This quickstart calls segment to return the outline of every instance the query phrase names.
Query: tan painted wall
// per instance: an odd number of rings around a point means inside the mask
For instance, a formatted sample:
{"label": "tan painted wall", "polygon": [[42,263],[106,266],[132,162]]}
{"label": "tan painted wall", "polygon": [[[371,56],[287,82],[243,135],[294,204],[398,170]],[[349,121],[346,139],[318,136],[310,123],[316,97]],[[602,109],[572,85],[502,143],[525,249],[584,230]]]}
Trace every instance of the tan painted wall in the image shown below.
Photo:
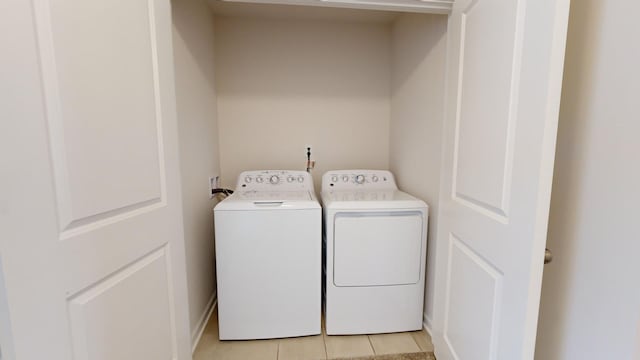
{"label": "tan painted wall", "polygon": [[640,2],[583,0],[571,2],[569,30],[548,238],[548,246],[554,253],[554,261],[545,267],[536,358],[542,360],[613,359],[633,359],[638,347],[638,320],[640,316],[640,261],[640,234],[638,224],[640,169],[637,158],[640,153],[640,127],[638,102],[640,91],[640,43],[636,38],[640,31],[637,15],[640,11]]}
{"label": "tan painted wall", "polygon": [[255,169],[305,169],[305,145],[312,145],[313,158],[318,162],[313,175],[317,186],[324,171],[335,169],[358,168],[388,169],[388,139],[390,107],[389,25],[378,23],[353,23],[316,19],[262,19],[216,16],[216,75],[222,180],[225,186],[233,187],[241,171]]}
{"label": "tan painted wall", "polygon": [[390,169],[395,175],[400,188],[426,201],[430,205],[427,265],[427,281],[425,291],[425,317],[429,326],[433,313],[433,304],[435,269],[435,243],[440,176],[442,127],[444,107],[444,72],[446,57],[446,39],[447,17],[434,15],[428,16],[407,14],[399,17],[393,24],[391,40],[392,46],[392,91],[390,133]]}
{"label": "tan painted wall", "polygon": [[213,208],[215,204],[208,196],[208,178],[220,173],[219,168],[218,135],[216,115],[216,98],[214,82],[214,68],[213,17],[206,3],[202,0],[173,0],[172,4],[173,18],[173,38],[180,151],[184,228],[190,321],[192,337],[196,337],[216,291],[215,274],[213,221]]}

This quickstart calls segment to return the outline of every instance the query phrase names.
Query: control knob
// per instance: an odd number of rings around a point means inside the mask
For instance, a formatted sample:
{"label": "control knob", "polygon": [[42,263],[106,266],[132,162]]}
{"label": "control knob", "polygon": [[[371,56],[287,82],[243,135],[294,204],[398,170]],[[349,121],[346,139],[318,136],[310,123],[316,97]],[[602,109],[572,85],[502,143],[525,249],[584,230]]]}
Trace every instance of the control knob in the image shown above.
{"label": "control knob", "polygon": [[304,176],[300,175],[299,177],[298,175],[298,182],[301,183],[304,181]]}
{"label": "control knob", "polygon": [[257,184],[258,183],[262,183],[263,181],[263,180],[262,176],[258,176],[256,179]]}
{"label": "control knob", "polygon": [[377,176],[375,175],[373,175],[371,180],[374,182],[377,182],[379,180]]}
{"label": "control knob", "polygon": [[361,174],[362,175],[357,175],[355,178],[355,182],[358,184],[363,184],[365,181],[365,176]]}
{"label": "control knob", "polygon": [[269,182],[272,184],[278,184],[280,179],[279,178],[277,175],[273,175],[269,178]]}
{"label": "control knob", "polygon": [[331,181],[335,183],[338,182],[339,179],[337,175],[333,175],[331,178]]}
{"label": "control knob", "polygon": [[251,183],[252,179],[252,177],[250,176],[246,176],[244,180],[245,180],[245,183]]}
{"label": "control knob", "polygon": [[287,177],[287,181],[290,183],[294,181],[295,180],[293,176],[292,177],[291,175]]}
{"label": "control knob", "polygon": [[349,178],[349,176],[347,175],[343,175],[342,178],[343,182],[348,182]]}

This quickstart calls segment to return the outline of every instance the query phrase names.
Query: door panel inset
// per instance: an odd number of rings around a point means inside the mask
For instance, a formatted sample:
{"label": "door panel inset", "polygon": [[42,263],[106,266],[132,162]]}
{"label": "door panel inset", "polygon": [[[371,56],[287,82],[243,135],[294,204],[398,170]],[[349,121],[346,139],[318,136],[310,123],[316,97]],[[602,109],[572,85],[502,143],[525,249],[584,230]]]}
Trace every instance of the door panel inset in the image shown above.
{"label": "door panel inset", "polygon": [[420,279],[423,227],[423,218],[421,212],[370,212],[368,213],[340,213],[336,215],[334,225],[334,282],[336,286],[376,286],[410,284],[416,283]]}
{"label": "door panel inset", "polygon": [[462,14],[461,23],[460,55],[461,59],[458,77],[459,89],[456,122],[456,135],[453,195],[457,200],[506,222],[508,211],[513,154],[513,136],[515,128],[515,114],[517,98],[518,77],[513,75],[519,73],[520,62],[521,32],[517,22],[518,2],[506,2],[495,0],[478,0],[472,2]]}
{"label": "door panel inset", "polygon": [[[449,347],[458,359],[496,359],[497,330],[498,316],[500,310],[500,301],[502,289],[502,274],[490,264],[476,254],[461,241],[453,235],[450,236],[449,253],[450,263],[447,276],[447,292],[448,304],[445,321],[444,335]],[[459,301],[465,299],[473,299],[473,301]]]}
{"label": "door panel inset", "polygon": [[158,67],[154,58],[156,53],[153,2],[117,0],[108,2],[62,0],[49,3],[49,17],[38,18],[39,32],[49,40],[40,43],[40,47],[53,165],[55,174],[60,226],[62,231],[161,201],[164,183],[161,173],[162,143],[158,138],[161,131]]}
{"label": "door panel inset", "polygon": [[166,249],[160,249],[69,299],[68,304],[73,344],[74,360],[103,360],[176,359],[176,354],[172,334],[175,330],[171,304]]}

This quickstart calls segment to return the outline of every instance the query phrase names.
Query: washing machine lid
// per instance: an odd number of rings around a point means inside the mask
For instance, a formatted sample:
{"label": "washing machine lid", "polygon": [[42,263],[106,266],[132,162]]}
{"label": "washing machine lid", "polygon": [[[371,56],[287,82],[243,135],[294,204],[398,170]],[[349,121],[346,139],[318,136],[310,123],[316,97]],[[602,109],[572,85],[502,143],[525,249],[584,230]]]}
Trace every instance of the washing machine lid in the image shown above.
{"label": "washing machine lid", "polygon": [[374,209],[401,209],[428,208],[427,204],[423,201],[411,195],[399,190],[380,190],[378,191],[372,190],[370,191],[326,191],[322,192],[321,197],[323,205],[326,209],[338,209],[342,210],[361,209],[369,210]]}
{"label": "washing machine lid", "polygon": [[320,205],[312,191],[257,191],[251,190],[249,191],[239,191],[235,193],[216,205],[215,210],[274,210],[313,209],[320,209]]}

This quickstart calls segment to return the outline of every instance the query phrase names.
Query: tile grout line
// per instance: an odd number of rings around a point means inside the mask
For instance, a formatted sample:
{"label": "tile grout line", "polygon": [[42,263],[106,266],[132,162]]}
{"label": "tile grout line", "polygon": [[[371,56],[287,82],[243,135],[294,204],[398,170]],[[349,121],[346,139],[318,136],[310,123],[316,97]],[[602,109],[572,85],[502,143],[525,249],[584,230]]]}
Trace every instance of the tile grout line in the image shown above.
{"label": "tile grout line", "polygon": [[327,348],[326,339],[324,332],[324,329],[322,335],[322,340],[324,348],[325,356],[325,360],[329,360]]}
{"label": "tile grout line", "polygon": [[417,342],[415,337],[413,333],[410,333],[411,338],[414,342],[415,346],[416,345],[420,352],[424,352],[424,351],[418,342]]}
{"label": "tile grout line", "polygon": [[323,334],[323,343],[325,356],[325,360],[328,360],[328,354],[326,342]]}
{"label": "tile grout line", "polygon": [[321,313],[321,333],[324,347],[325,353],[325,360],[327,360],[329,359],[327,346],[326,339],[326,319]]}
{"label": "tile grout line", "polygon": [[371,347],[372,351],[375,357],[376,354],[377,355],[375,348],[372,343],[370,335],[367,335],[367,338]]}

